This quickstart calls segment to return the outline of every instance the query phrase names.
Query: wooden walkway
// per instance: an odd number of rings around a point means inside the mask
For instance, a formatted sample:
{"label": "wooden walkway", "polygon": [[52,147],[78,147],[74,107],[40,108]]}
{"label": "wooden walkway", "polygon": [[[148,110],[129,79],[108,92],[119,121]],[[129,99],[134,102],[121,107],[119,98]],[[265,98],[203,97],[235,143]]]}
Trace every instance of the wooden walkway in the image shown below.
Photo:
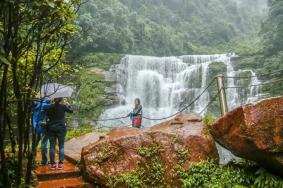
{"label": "wooden walkway", "polygon": [[[80,170],[76,166],[76,165],[72,163],[67,159],[65,159],[64,164],[64,168],[61,170],[55,169],[57,170],[50,170],[50,166],[48,165],[42,166],[38,165],[36,168],[35,172],[37,176],[38,180],[38,184],[37,188],[76,188],[80,187],[93,188],[94,186],[83,180]],[[37,161],[40,161],[41,154],[39,152],[37,155]],[[56,156],[57,160],[58,156]]]}

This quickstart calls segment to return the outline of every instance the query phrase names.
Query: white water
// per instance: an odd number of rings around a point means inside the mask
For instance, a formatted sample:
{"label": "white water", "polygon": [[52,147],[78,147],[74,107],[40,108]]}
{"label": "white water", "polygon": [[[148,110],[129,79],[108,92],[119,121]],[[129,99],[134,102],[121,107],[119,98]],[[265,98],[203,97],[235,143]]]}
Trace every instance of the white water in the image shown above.
{"label": "white water", "polygon": [[[126,55],[115,68],[116,75],[118,84],[116,88],[120,99],[120,104],[112,108],[108,109],[101,115],[100,119],[104,119],[124,116],[132,110],[133,106],[133,102],[136,97],[140,98],[143,106],[144,116],[152,118],[159,118],[168,116],[174,113],[187,104],[199,95],[210,81],[208,77],[209,65],[213,62],[223,62],[227,68],[227,76],[232,77],[237,75],[243,71],[250,71],[252,76],[255,76],[254,72],[250,70],[235,71],[232,64],[231,59],[235,54],[218,54],[214,55],[188,55],[176,57],[158,57],[142,56]],[[243,94],[241,89],[232,88],[227,90],[227,94],[228,106],[230,110],[240,105],[244,102],[252,102],[258,99],[259,92],[259,88],[254,86],[241,98]],[[205,106],[209,103],[210,95],[207,90],[194,105],[190,107],[189,111],[197,113],[201,112]],[[100,126],[114,127],[130,125],[131,121],[126,118],[118,121],[111,121],[103,122]],[[220,150],[223,164],[232,156],[225,150]],[[231,78],[227,80],[227,87],[236,87],[235,80]],[[143,126],[150,126],[160,121],[155,121],[143,120]],[[255,77],[250,80],[250,85],[256,85],[261,82]]]}

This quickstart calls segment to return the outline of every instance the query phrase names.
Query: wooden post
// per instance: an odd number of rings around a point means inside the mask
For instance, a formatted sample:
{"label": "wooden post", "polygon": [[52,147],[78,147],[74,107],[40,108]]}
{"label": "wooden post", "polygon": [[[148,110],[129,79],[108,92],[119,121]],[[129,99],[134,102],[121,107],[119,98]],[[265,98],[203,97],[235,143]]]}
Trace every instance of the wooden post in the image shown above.
{"label": "wooden post", "polygon": [[219,94],[219,99],[221,111],[221,115],[224,116],[228,111],[227,101],[226,96],[224,85],[224,77],[221,73],[220,75],[217,75],[217,86]]}

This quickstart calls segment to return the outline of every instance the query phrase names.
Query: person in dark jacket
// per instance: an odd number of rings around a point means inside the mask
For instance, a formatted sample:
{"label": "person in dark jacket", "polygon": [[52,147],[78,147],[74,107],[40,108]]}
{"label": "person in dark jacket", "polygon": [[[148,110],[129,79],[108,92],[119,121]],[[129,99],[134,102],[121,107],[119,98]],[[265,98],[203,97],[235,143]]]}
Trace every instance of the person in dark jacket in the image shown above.
{"label": "person in dark jacket", "polygon": [[41,140],[41,154],[42,156],[41,165],[45,165],[48,163],[47,156],[47,150],[48,136],[46,135],[46,131],[45,118],[45,114],[46,110],[50,107],[50,100],[46,98],[46,99],[41,100],[36,102],[35,105],[33,113],[33,121],[32,126],[33,124],[33,130],[36,134],[36,148]]}
{"label": "person in dark jacket", "polygon": [[130,116],[132,121],[132,127],[137,128],[141,128],[142,118],[142,106],[139,98],[136,98],[134,102],[135,107],[134,107],[133,111],[127,116]]}
{"label": "person in dark jacket", "polygon": [[65,102],[62,105],[62,98],[58,98],[54,99],[54,104],[51,105],[48,109],[46,113],[47,121],[47,134],[49,138],[50,144],[50,149],[49,151],[51,167],[50,165],[51,170],[55,170],[56,169],[55,158],[55,152],[56,140],[58,140],[59,150],[59,160],[58,164],[57,169],[63,169],[64,155],[64,143],[66,134],[65,115],[66,112],[71,113],[73,112],[73,110],[69,103]]}

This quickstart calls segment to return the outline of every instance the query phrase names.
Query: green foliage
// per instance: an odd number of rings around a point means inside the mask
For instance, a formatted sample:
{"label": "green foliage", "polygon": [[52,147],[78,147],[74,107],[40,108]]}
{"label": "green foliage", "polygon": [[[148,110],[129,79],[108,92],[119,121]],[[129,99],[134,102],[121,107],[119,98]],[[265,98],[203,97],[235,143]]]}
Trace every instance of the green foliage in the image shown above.
{"label": "green foliage", "polygon": [[143,157],[149,158],[159,154],[160,150],[161,149],[159,145],[156,144],[154,145],[148,147],[148,146],[141,147],[137,149],[137,153]]}
{"label": "green foliage", "polygon": [[183,170],[180,166],[177,169],[178,176],[182,182],[184,187],[189,188],[193,188],[197,187],[202,188],[243,188],[247,187],[256,188],[276,188],[283,187],[283,180],[280,178],[269,173],[265,170],[248,161],[241,160],[237,161],[234,161],[230,164],[225,166],[219,165],[214,162],[209,161],[205,162],[198,163],[193,165],[191,169],[188,171]]}
{"label": "green foliage", "polygon": [[182,142],[181,138],[176,135],[174,135],[171,140],[172,140],[172,143],[177,144],[181,144]]}
{"label": "green foliage", "polygon": [[[283,77],[283,71],[276,74],[267,74],[279,70],[283,70],[283,65],[282,61],[283,53],[283,24],[282,20],[283,10],[283,2],[280,0],[269,0],[269,12],[267,17],[262,25],[260,34],[261,40],[257,40],[253,42],[246,43],[238,42],[236,48],[236,52],[242,57],[234,63],[235,70],[246,69],[250,69],[256,72],[259,78],[263,82],[273,82]],[[275,84],[266,84],[261,87],[261,92],[264,97],[268,97],[282,95],[283,87],[282,81]],[[241,81],[236,81],[240,84],[247,85],[248,81],[249,80],[245,80],[246,83],[241,83]],[[240,92],[245,93],[246,89]]]}
{"label": "green foliage", "polygon": [[261,32],[263,39],[264,43],[264,47],[263,51],[266,56],[271,56],[276,54],[279,52],[283,51],[283,23],[282,19],[283,13],[283,1],[281,0],[269,0],[269,12],[268,17],[264,23],[262,27],[262,32]]}
{"label": "green foliage", "polygon": [[99,153],[100,157],[96,158],[96,163],[100,164],[101,163],[109,159],[109,153],[111,149],[110,146],[105,146],[101,147],[97,148],[97,149]]}
{"label": "green foliage", "polygon": [[215,122],[216,118],[213,114],[209,113],[206,113],[202,119],[203,123],[207,126],[209,126],[213,123]]}
{"label": "green foliage", "polygon": [[114,183],[113,186],[115,187],[119,187],[120,184],[124,184],[126,187],[131,188],[141,188],[146,187],[145,183],[141,178],[145,172],[144,171],[143,169],[138,169],[122,174],[114,179]]}
{"label": "green foliage", "polygon": [[153,144],[153,145],[141,147],[137,149],[137,153],[141,156],[145,158],[145,161],[140,164],[138,168],[133,170],[129,172],[124,173],[118,176],[111,179],[109,183],[110,183],[110,186],[119,187],[125,185],[125,186],[130,188],[139,187],[164,187],[164,183],[163,182],[165,170],[163,166],[159,157],[160,153],[161,151],[162,153],[162,148],[158,145],[157,144]]}
{"label": "green foliage", "polygon": [[183,172],[179,173],[180,178],[183,183],[183,187],[188,188],[193,188],[197,187],[202,188],[209,188],[232,187],[236,185],[240,185],[245,186],[251,185],[254,180],[254,178],[251,174],[247,173],[242,169],[241,169],[234,167],[227,166],[227,167],[217,165],[216,163],[212,162],[201,162],[203,163],[198,163],[192,166],[192,168],[187,172]]}
{"label": "green foliage", "polygon": [[267,188],[265,187],[272,188],[282,188],[283,186],[283,180],[269,173],[265,170],[263,168],[259,168],[261,169],[257,170],[255,174],[256,176],[255,183],[254,181],[253,187],[258,188]]}
{"label": "green foliage", "polygon": [[261,49],[262,48],[262,44],[260,40],[261,39],[256,39],[258,40],[248,41],[235,41],[235,45],[234,52],[238,55],[242,57],[257,55]]}
{"label": "green foliage", "polygon": [[[68,44],[70,38],[74,36],[77,27],[73,24],[76,17],[76,9],[81,2],[78,0],[70,0],[66,1],[62,0],[21,1],[1,0],[0,29],[0,77],[1,82],[0,87],[1,92],[0,97],[1,110],[0,111],[0,119],[12,119],[11,124],[12,127],[17,127],[18,136],[17,147],[12,144],[13,148],[18,147],[17,163],[11,167],[5,159],[5,157],[1,157],[1,172],[3,183],[5,187],[29,187],[30,183],[33,161],[33,154],[34,148],[31,140],[33,131],[30,131],[31,123],[33,102],[37,92],[43,82],[57,81],[64,76],[63,72],[66,74],[71,67],[62,62],[65,56],[65,48]],[[2,121],[0,126],[1,134],[7,131],[9,122],[7,121]],[[1,136],[1,154],[6,149],[3,140],[5,137]],[[16,175],[11,179],[9,178],[10,170]],[[16,138],[10,133],[11,140]],[[24,184],[21,183],[24,179]]]}
{"label": "green foliage", "polygon": [[104,109],[106,105],[106,101],[103,94],[106,86],[105,84],[101,82],[101,81],[105,80],[104,79],[103,71],[99,69],[92,67],[93,68],[83,69],[79,72],[79,83],[78,83],[80,91],[78,96],[79,102],[77,109],[78,108],[80,115],[80,116],[85,117],[92,119],[97,119],[100,115]]}
{"label": "green foliage", "polygon": [[223,49],[228,50],[223,45],[231,42],[232,44],[238,40],[252,40],[259,29],[261,19],[264,14],[261,10],[263,4],[261,0],[252,0],[249,2],[251,6],[246,6],[244,0],[238,0],[239,4],[233,0],[210,0],[190,1],[176,0],[173,2],[169,0],[146,0],[142,1],[130,0],[91,0],[82,6],[79,12],[78,21],[81,36],[80,40],[74,42],[72,46],[72,53],[76,54],[92,52],[111,52],[156,55],[172,55],[198,53],[204,53],[210,51],[216,51],[215,48],[219,46]]}
{"label": "green foliage", "polygon": [[93,127],[88,125],[84,125],[86,126],[81,126],[77,128],[71,129],[73,130],[68,130],[66,136],[66,141],[70,140],[70,139],[79,137],[91,132],[93,132]]}
{"label": "green foliage", "polygon": [[[279,52],[278,54],[267,57],[265,57],[260,54],[250,56],[240,57],[242,58],[236,60],[234,64],[235,71],[236,70],[253,70],[257,75],[260,81],[265,82],[271,82],[279,80],[283,77],[283,71],[278,70],[283,70],[283,52]],[[266,84],[260,87],[261,92],[265,97],[269,97],[282,95],[283,88],[283,84],[282,82],[278,82],[274,84]],[[246,86],[250,84],[249,83],[250,79],[237,79],[235,80],[238,85]],[[246,72],[239,75],[237,76],[250,76],[250,72]],[[245,93],[245,89],[244,91],[243,89],[241,93]],[[278,72],[274,74],[275,70],[280,72]]]}
{"label": "green foliage", "polygon": [[94,53],[92,54],[88,54],[82,57],[75,60],[80,66],[79,70],[74,77],[75,77],[74,81],[76,85],[79,88],[78,99],[79,102],[75,104],[75,108],[82,120],[86,118],[93,120],[97,119],[104,110],[108,106],[112,105],[112,101],[107,99],[107,96],[105,92],[106,87],[114,83],[105,80],[105,71],[109,69],[112,65],[117,64],[120,62],[121,55],[113,54]]}
{"label": "green foliage", "polygon": [[122,58],[122,55],[113,53],[91,53],[83,56],[76,61],[79,64],[83,66],[89,67],[93,67],[100,68],[104,70],[108,71],[110,67],[114,64],[115,64],[119,63],[121,58]]}
{"label": "green foliage", "polygon": [[188,157],[189,157],[191,153],[189,149],[183,148],[180,149],[176,151],[178,160],[179,160],[180,164],[183,164],[187,159],[188,161]]}
{"label": "green foliage", "polygon": [[[11,183],[11,187],[28,188],[32,188],[32,186],[29,186],[25,184],[24,178],[21,178],[21,182],[20,185],[17,185],[16,182],[16,176],[17,176],[14,170],[15,166],[16,166],[18,161],[16,157],[14,156],[10,156],[5,159],[5,160],[7,167],[7,175],[8,173],[9,182]],[[2,184],[3,180],[3,174],[0,173],[0,187],[6,187]]]}

